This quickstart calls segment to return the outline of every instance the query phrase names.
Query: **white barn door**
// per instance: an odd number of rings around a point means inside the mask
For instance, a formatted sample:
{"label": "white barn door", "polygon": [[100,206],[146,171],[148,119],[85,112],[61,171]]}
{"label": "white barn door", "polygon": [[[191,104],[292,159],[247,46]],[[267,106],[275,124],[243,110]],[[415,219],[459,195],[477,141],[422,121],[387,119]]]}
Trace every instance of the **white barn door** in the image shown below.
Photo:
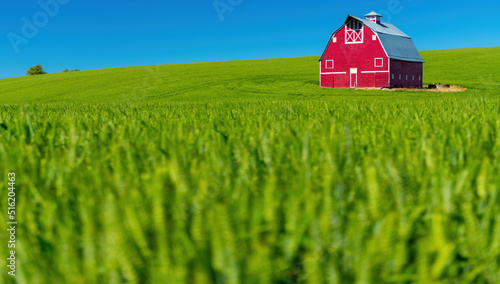
{"label": "white barn door", "polygon": [[357,68],[351,68],[350,71],[350,87],[353,88],[357,88],[358,84],[357,83]]}

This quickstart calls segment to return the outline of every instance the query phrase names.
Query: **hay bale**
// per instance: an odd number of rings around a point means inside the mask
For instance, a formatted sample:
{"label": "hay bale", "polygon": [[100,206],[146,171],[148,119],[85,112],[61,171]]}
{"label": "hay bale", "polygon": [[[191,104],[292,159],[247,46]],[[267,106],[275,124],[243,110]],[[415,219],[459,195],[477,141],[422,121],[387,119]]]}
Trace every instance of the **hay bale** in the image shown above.
{"label": "hay bale", "polygon": [[446,85],[439,84],[438,83],[437,88],[440,89],[450,88],[450,85]]}

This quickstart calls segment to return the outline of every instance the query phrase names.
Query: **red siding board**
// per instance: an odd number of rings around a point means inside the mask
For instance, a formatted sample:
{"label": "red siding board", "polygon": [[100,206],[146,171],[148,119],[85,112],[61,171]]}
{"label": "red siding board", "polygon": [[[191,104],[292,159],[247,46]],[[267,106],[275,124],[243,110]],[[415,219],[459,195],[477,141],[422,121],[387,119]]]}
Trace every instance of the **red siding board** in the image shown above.
{"label": "red siding board", "polygon": [[321,78],[321,85],[322,87],[326,87],[333,88],[334,87],[333,82],[333,75],[323,75],[322,73]]}
{"label": "red siding board", "polygon": [[375,87],[387,87],[388,85],[389,76],[388,74],[390,73],[376,73],[375,78]]}
{"label": "red siding board", "polygon": [[348,88],[349,82],[349,75],[347,74],[344,74],[340,75],[331,75],[335,77],[334,86],[336,88],[346,88],[346,85]]}

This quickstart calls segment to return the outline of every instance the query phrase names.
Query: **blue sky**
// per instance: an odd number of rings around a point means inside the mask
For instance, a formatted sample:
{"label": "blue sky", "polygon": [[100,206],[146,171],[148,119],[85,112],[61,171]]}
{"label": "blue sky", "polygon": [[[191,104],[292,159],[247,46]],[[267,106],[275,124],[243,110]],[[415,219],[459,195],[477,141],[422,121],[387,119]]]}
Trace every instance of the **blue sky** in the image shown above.
{"label": "blue sky", "polygon": [[394,24],[412,37],[419,50],[491,46],[500,46],[500,34],[496,20],[500,5],[499,1],[449,1],[409,0],[359,1],[352,5],[349,1],[313,0],[305,1],[287,0],[113,0],[2,0],[0,6],[0,78],[23,76],[30,66],[42,64],[47,72],[61,72],[64,68],[85,70],[116,67],[192,62],[305,56],[320,55],[331,33],[342,24],[348,14],[361,16],[373,10],[385,15],[384,20]]}

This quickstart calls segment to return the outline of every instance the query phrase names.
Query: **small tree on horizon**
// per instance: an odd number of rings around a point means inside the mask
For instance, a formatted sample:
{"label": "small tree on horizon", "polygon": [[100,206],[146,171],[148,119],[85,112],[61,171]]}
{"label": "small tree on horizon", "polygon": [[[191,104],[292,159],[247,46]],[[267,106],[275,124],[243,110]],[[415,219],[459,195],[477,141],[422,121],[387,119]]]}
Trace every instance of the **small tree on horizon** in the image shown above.
{"label": "small tree on horizon", "polygon": [[27,76],[37,75],[46,74],[48,73],[44,71],[42,66],[39,64],[34,66],[29,68],[29,69],[26,73]]}

